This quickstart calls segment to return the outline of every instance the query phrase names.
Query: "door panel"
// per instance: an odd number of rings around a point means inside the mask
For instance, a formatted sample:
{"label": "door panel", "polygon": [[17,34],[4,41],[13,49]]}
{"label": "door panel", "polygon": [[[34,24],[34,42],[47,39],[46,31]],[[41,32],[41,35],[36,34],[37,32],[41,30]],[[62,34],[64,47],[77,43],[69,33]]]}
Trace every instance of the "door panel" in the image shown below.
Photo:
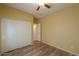
{"label": "door panel", "polygon": [[31,27],[31,23],[29,22],[24,21],[20,21],[8,19],[3,19],[2,22],[3,26],[2,24],[3,28],[3,34],[4,40],[2,40],[3,42],[3,46],[2,44],[4,50],[5,48],[5,51],[9,51],[14,49],[23,47],[29,44],[31,44],[32,38],[32,34],[31,30],[32,32]]}

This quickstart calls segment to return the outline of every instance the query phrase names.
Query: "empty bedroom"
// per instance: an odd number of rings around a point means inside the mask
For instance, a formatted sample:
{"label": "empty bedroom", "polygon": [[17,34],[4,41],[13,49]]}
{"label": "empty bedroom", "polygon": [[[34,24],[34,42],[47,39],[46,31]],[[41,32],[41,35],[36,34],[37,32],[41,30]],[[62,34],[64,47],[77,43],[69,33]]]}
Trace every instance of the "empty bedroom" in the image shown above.
{"label": "empty bedroom", "polygon": [[79,3],[0,3],[0,55],[3,56],[78,56],[79,54]]}

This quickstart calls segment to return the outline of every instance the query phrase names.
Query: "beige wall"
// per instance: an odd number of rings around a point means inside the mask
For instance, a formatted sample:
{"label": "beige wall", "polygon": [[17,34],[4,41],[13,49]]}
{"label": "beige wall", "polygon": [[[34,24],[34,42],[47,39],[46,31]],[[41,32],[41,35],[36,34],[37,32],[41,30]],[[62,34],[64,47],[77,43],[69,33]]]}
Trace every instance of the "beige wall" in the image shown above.
{"label": "beige wall", "polygon": [[[26,13],[22,11],[8,6],[1,4],[0,5],[0,22],[1,22],[1,18],[6,18],[19,20],[23,20],[31,22],[32,25],[33,23],[33,16],[30,14]],[[1,47],[1,34],[0,36],[0,49]],[[0,28],[0,35],[1,33],[1,27]],[[1,23],[0,24],[1,26]]]}
{"label": "beige wall", "polygon": [[0,21],[0,53],[1,51],[1,19]]}
{"label": "beige wall", "polygon": [[19,20],[26,20],[32,22],[33,20],[33,16],[30,14],[29,14],[17,9],[9,7],[5,5],[0,4],[0,10],[1,8],[0,12],[1,10],[0,17],[5,18],[11,18]]}
{"label": "beige wall", "polygon": [[33,17],[33,23],[35,24],[39,24],[39,20],[37,18]]}
{"label": "beige wall", "polygon": [[40,18],[40,22],[42,26],[42,33],[41,31],[42,35],[42,41],[48,44],[56,47],[64,50],[75,54],[79,54],[79,4],[76,4],[76,5],[69,7],[66,8],[62,10],[55,13],[49,15],[41,19]]}

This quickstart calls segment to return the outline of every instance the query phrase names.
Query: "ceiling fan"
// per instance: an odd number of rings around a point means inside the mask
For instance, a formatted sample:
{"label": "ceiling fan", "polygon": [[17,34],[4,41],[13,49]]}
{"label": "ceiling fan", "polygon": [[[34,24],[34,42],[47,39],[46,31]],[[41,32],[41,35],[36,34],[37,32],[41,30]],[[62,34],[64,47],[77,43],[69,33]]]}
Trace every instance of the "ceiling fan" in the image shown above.
{"label": "ceiling fan", "polygon": [[37,8],[36,11],[38,11],[41,7],[45,7],[49,9],[50,8],[52,7],[47,3],[39,3]]}

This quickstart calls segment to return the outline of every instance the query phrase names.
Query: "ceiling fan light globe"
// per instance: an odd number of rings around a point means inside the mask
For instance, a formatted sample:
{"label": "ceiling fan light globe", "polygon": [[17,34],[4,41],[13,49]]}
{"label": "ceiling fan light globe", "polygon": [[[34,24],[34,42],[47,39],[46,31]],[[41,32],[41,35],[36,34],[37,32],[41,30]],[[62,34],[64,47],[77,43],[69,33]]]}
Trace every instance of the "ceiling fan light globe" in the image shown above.
{"label": "ceiling fan light globe", "polygon": [[39,6],[44,6],[44,3],[39,3]]}

